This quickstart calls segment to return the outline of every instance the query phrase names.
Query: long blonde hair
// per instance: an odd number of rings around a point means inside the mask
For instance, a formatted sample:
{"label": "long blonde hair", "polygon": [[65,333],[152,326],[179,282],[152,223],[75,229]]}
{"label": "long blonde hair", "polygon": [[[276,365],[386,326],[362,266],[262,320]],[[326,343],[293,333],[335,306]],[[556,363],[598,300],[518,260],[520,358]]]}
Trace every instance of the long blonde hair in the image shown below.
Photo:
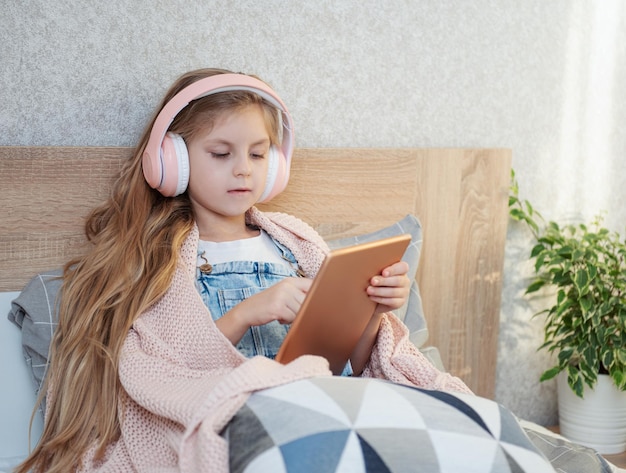
{"label": "long blonde hair", "polygon": [[[125,164],[108,200],[90,213],[85,225],[85,233],[90,246],[86,254],[67,263],[64,270],[59,312],[59,323],[51,345],[51,366],[47,380],[48,392],[46,421],[40,442],[16,472],[23,473],[30,471],[63,472],[73,471],[81,466],[81,459],[89,449],[95,448],[95,460],[102,459],[108,446],[120,437],[123,414],[121,407],[125,394],[118,377],[119,356],[126,336],[135,320],[164,294],[170,285],[177,264],[180,247],[195,224],[189,199],[186,193],[174,198],[167,198],[148,186],[143,175],[141,160],[156,113],[131,158]],[[255,104],[262,107],[271,141],[276,144],[279,123],[276,109],[254,93],[242,91],[216,93],[193,101],[175,117],[169,129],[188,139],[200,130],[210,128],[222,112]],[[176,81],[165,96],[157,112],[178,92],[195,81],[212,75],[231,72],[219,69],[201,69],[184,74]]]}

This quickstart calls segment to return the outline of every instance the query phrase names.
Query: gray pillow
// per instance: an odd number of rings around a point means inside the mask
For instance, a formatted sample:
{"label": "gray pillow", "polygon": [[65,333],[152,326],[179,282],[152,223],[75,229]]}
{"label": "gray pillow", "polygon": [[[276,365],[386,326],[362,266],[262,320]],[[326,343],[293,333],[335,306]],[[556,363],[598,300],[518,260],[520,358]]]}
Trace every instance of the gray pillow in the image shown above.
{"label": "gray pillow", "polygon": [[37,275],[28,283],[16,299],[12,301],[8,319],[21,328],[23,353],[32,375],[32,379],[35,391],[38,395],[47,370],[49,350],[51,339],[58,322],[58,302],[57,297],[61,284],[62,269],[57,269]]}
{"label": "gray pillow", "polygon": [[578,444],[574,443],[559,435],[553,433],[542,427],[527,421],[521,420],[520,424],[537,449],[547,458],[558,472],[577,473],[611,473],[614,471],[606,460],[596,451],[591,448]]}

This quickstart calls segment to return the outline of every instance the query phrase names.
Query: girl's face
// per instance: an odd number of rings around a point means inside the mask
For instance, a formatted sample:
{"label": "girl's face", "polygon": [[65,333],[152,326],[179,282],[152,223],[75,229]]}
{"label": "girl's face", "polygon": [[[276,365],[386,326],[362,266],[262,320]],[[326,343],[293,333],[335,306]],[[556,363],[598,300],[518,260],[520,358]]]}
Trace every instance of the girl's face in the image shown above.
{"label": "girl's face", "polygon": [[261,106],[252,105],[239,110],[223,113],[208,132],[198,132],[187,144],[189,156],[190,172],[188,191],[194,213],[201,235],[214,231],[227,222],[241,223],[246,211],[258,201],[264,190],[268,168],[268,154],[270,146],[270,140]]}

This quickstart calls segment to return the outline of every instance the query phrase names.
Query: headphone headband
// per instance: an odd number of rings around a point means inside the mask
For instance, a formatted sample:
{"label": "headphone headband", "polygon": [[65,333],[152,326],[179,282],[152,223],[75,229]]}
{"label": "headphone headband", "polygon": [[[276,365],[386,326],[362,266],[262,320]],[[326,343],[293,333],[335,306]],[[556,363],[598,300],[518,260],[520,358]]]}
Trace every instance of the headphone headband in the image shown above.
{"label": "headphone headband", "polygon": [[240,90],[253,92],[269,102],[281,112],[282,132],[282,141],[280,147],[286,160],[286,172],[288,177],[294,146],[293,126],[291,117],[285,105],[275,92],[266,84],[260,80],[243,74],[228,73],[211,76],[201,79],[184,88],[168,101],[157,116],[152,127],[143,155],[144,174],[149,185],[154,188],[160,189],[165,178],[163,170],[165,166],[163,162],[162,144],[168,129],[175,117],[182,110],[192,101],[210,95],[222,92]]}

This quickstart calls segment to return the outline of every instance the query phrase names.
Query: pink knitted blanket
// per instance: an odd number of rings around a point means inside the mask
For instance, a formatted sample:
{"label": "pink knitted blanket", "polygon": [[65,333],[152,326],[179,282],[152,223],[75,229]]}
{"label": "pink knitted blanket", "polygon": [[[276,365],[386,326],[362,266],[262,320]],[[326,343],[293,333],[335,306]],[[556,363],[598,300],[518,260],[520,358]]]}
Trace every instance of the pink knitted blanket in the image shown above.
{"label": "pink knitted blanket", "polygon": [[[304,378],[331,375],[325,358],[311,356],[302,357],[285,366],[263,357],[245,359],[216,327],[194,285],[199,232],[195,228],[183,244],[179,264],[171,285],[165,296],[138,319],[129,333],[122,352],[119,375],[126,392],[121,418],[121,438],[108,449],[104,460],[94,463],[92,451],[85,458],[85,471],[118,472],[133,471],[228,472],[228,446],[219,433],[252,392]],[[376,345],[363,375],[430,389],[470,392],[461,380],[437,370],[408,339],[408,329],[390,312],[384,317]],[[248,216],[250,222],[261,227],[291,250],[308,277],[315,274],[328,250],[324,241],[309,225],[287,214],[264,213],[252,208]]]}

